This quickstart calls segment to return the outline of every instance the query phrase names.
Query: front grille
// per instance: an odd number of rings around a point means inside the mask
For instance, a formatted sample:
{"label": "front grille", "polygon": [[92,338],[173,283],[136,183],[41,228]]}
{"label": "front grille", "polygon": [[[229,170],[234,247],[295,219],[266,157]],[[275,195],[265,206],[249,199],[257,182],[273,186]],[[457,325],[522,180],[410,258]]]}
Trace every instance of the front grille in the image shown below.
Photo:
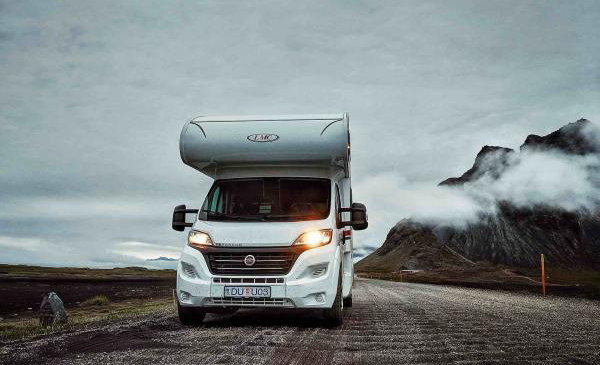
{"label": "front grille", "polygon": [[[212,274],[225,275],[284,275],[289,272],[297,256],[296,253],[290,250],[286,252],[276,252],[248,250],[250,251],[226,252],[228,251],[212,252],[206,253],[207,262]],[[254,264],[250,266],[246,265],[244,261],[247,255],[253,255],[255,259]]]}
{"label": "front grille", "polygon": [[293,304],[290,300],[281,298],[210,298],[208,304],[215,305],[222,305],[245,306],[260,306],[283,307],[293,307]]}
{"label": "front grille", "polygon": [[283,284],[285,279],[281,278],[251,278],[229,277],[214,277],[213,280],[214,283],[232,283],[255,284]]}

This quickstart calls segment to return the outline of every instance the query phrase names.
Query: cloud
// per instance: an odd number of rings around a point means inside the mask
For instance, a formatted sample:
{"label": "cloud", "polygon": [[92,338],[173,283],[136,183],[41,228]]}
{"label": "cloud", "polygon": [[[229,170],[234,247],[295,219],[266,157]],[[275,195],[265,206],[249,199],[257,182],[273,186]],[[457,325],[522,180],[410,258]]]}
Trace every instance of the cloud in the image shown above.
{"label": "cloud", "polygon": [[177,261],[164,262],[147,260],[162,256],[178,259],[180,249],[142,242],[121,242],[114,245],[110,245],[108,250],[99,250],[95,248],[88,248],[86,254],[82,254],[83,251],[69,243],[65,244],[50,241],[40,237],[22,237],[0,236],[0,250],[2,254],[2,260],[7,263],[22,264],[35,264],[49,266],[76,266],[109,268],[114,267],[137,266],[158,269],[175,269]]}
{"label": "cloud", "polygon": [[474,198],[466,192],[446,187],[437,186],[438,181],[412,182],[395,172],[387,172],[364,179],[353,187],[355,197],[365,203],[368,209],[369,229],[363,232],[356,232],[358,247],[378,247],[382,242],[390,228],[403,218],[410,217],[422,221],[446,222],[449,224],[462,225],[470,221],[476,221],[482,208]]}
{"label": "cloud", "polygon": [[179,258],[180,254],[180,248],[170,248],[163,245],[143,242],[127,241],[129,242],[121,242],[117,244],[114,251],[115,253],[142,259],[147,261],[159,257],[164,257]]}
{"label": "cloud", "polygon": [[[367,201],[371,211],[385,212],[385,214],[370,215],[371,232],[367,234],[360,233],[362,240],[367,242],[366,247],[362,247],[361,255],[380,245],[376,238],[382,236],[401,218],[409,218],[431,225],[450,225],[460,229],[469,223],[478,222],[482,216],[496,214],[499,203],[508,203],[515,208],[530,209],[542,207],[582,213],[596,212],[600,207],[600,155],[594,154],[582,155],[568,154],[555,150],[531,150],[527,149],[519,153],[513,153],[506,156],[498,152],[484,156],[480,162],[478,171],[486,171],[474,180],[463,185],[438,186],[436,182],[411,182],[396,173],[388,173],[376,175],[362,181],[355,189]],[[600,129],[596,124],[594,128],[588,128],[584,132],[590,142],[597,143],[596,137]]]}
{"label": "cloud", "polygon": [[31,252],[42,250],[48,246],[47,242],[39,238],[17,238],[5,236],[0,236],[0,246],[4,249],[18,249]]}
{"label": "cloud", "polygon": [[555,151],[539,152],[524,151],[499,179],[494,179],[487,175],[465,187],[465,191],[482,204],[500,201],[510,202],[513,206],[521,208],[530,208],[543,206],[563,209],[569,211],[593,211],[598,209],[600,201],[600,189],[598,172],[600,168],[600,155],[569,155]]}
{"label": "cloud", "polygon": [[33,198],[21,198],[5,202],[7,209],[0,211],[0,219],[26,217],[33,212],[39,219],[77,220],[95,218],[95,219],[110,218],[149,219],[156,217],[156,207],[170,207],[169,203],[158,198],[154,200],[140,199],[132,199],[128,197],[108,196],[75,197],[69,196],[64,197],[50,196],[37,197]]}
{"label": "cloud", "polygon": [[[167,3],[93,1],[84,3],[3,2],[0,14],[0,205],[0,235],[14,239],[40,239],[55,245],[36,256],[23,249],[0,255],[0,261],[40,263],[49,261],[84,265],[139,264],[138,259],[114,254],[121,242],[140,241],[176,249],[184,244],[185,236],[170,230],[170,213],[177,203],[199,207],[212,181],[181,163],[177,146],[181,124],[197,115],[351,112],[354,197],[368,204],[371,228],[357,234],[356,247],[381,245],[389,227],[408,213],[443,216],[453,203],[466,220],[472,203],[466,196],[432,188],[437,182],[467,169],[482,143],[516,146],[527,133],[544,134],[582,116],[600,121],[600,84],[598,80],[600,6],[594,2],[566,2],[558,4],[510,2],[497,3],[396,1],[366,2],[279,1],[270,3],[254,0],[241,3],[193,2],[174,5]],[[434,206],[435,199],[449,203]]]}

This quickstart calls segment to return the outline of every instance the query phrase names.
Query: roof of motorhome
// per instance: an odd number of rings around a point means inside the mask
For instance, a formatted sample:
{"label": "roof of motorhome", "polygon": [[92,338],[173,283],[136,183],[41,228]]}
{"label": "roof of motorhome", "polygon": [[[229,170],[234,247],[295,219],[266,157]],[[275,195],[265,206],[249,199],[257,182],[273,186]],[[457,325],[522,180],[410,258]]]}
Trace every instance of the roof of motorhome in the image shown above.
{"label": "roof of motorhome", "polygon": [[288,121],[295,120],[340,120],[344,118],[344,114],[299,114],[297,115],[261,115],[229,116],[199,116],[191,120],[193,122],[216,122],[239,121],[275,121],[284,120]]}
{"label": "roof of motorhome", "polygon": [[213,178],[223,171],[229,169],[238,169],[242,167],[259,166],[315,167],[324,168],[343,169],[346,175],[350,177],[350,150],[349,117],[348,113],[334,114],[287,115],[265,116],[208,116],[195,118],[184,125],[180,137],[180,154],[184,163]]}

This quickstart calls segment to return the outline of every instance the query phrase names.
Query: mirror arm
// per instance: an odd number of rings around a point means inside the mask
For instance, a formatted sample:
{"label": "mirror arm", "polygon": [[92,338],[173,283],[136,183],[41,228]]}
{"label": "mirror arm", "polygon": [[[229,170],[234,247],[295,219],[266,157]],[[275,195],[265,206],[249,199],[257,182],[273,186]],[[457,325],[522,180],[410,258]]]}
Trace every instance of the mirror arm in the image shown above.
{"label": "mirror arm", "polygon": [[366,212],[366,209],[358,208],[339,208],[339,210],[338,210],[340,213],[347,212],[363,211]]}
{"label": "mirror arm", "polygon": [[340,228],[348,226],[354,226],[352,225],[363,223],[362,221],[344,221],[340,222]]}
{"label": "mirror arm", "polygon": [[175,208],[174,213],[192,213],[197,214],[199,211],[199,209],[176,209]]}
{"label": "mirror arm", "polygon": [[173,223],[173,226],[176,227],[192,227],[193,225],[193,223],[189,223],[185,222],[187,223]]}

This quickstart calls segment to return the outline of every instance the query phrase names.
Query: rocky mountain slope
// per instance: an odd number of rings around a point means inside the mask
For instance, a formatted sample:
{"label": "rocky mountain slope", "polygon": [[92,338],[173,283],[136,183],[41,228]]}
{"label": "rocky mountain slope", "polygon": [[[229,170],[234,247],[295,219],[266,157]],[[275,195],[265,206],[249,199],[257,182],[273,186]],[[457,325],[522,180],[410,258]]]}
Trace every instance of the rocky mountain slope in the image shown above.
{"label": "rocky mountain slope", "polygon": [[473,166],[460,177],[451,177],[441,182],[440,185],[460,185],[477,180],[487,174],[491,175],[494,178],[498,178],[507,167],[509,166],[510,158],[515,152],[513,149],[495,146],[489,146],[485,145],[477,155]]}
{"label": "rocky mountain slope", "polygon": [[[567,210],[548,203],[529,206],[520,206],[510,201],[496,201],[494,211],[481,213],[478,220],[461,226],[442,224],[421,224],[407,220],[401,221],[391,229],[383,245],[377,250],[357,263],[357,270],[376,271],[394,271],[400,268],[421,269],[429,270],[436,264],[448,267],[469,265],[469,261],[516,267],[534,267],[539,264],[539,256],[543,253],[552,265],[573,268],[600,270],[600,217],[597,210]],[[474,165],[461,176],[444,180],[440,185],[453,189],[467,189],[484,177],[487,182],[501,178],[507,170],[519,164],[519,155],[525,152],[541,152],[559,153],[569,156],[586,156],[600,153],[598,147],[588,133],[593,125],[584,118],[545,136],[529,135],[520,149],[520,153],[508,148],[492,146],[484,146],[477,156]],[[479,189],[486,189],[485,184],[480,184]]]}
{"label": "rocky mountain slope", "polygon": [[516,209],[508,205],[501,205],[497,213],[483,216],[479,222],[467,225],[464,229],[450,226],[440,226],[435,228],[436,236],[446,245],[472,260],[517,267],[533,267],[539,264],[540,254],[544,254],[548,262],[555,266],[562,266],[572,268],[587,268],[600,269],[600,220],[597,215],[579,214],[557,210],[543,209]]}
{"label": "rocky mountain slope", "polygon": [[394,272],[402,270],[434,270],[442,268],[448,268],[471,267],[473,263],[456,253],[438,239],[431,228],[417,222],[406,219],[396,224],[389,232],[382,246],[378,248],[375,252],[361,260],[357,265],[357,269],[363,271],[375,271]]}

